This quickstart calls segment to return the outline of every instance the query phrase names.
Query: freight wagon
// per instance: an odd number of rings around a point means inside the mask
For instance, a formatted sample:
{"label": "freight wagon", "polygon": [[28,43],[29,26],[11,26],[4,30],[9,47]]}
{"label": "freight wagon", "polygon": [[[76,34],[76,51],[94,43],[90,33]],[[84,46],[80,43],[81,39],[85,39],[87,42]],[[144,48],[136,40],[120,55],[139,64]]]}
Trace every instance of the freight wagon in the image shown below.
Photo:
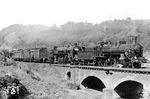
{"label": "freight wagon", "polygon": [[28,49],[26,49],[22,50],[24,51],[23,61],[26,62],[30,62],[31,60],[30,50]]}
{"label": "freight wagon", "polygon": [[30,48],[28,49],[20,49],[16,51],[14,51],[13,59],[16,61],[32,62],[48,62],[49,60],[49,52],[47,48]]}
{"label": "freight wagon", "polygon": [[15,53],[12,58],[16,61],[23,61],[24,55],[24,50],[23,49],[20,49],[16,50],[12,53]]}
{"label": "freight wagon", "polygon": [[30,50],[30,60],[33,62],[48,62],[49,60],[49,52],[47,48],[33,48],[28,50]]}

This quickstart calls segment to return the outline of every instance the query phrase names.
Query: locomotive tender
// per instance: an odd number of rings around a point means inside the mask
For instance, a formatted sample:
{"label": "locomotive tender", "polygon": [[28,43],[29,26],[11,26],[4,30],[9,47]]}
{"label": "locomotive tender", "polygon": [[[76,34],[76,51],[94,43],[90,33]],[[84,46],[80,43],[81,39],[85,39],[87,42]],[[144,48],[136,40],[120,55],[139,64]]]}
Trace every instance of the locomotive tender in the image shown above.
{"label": "locomotive tender", "polygon": [[103,66],[119,66],[129,68],[141,68],[141,64],[145,62],[146,62],[146,60],[143,56],[143,47],[138,43],[137,42],[137,37],[131,37],[131,39],[132,40],[128,41],[123,40],[116,43],[110,41],[104,42],[102,42],[98,45],[94,47],[87,47],[79,46],[77,45],[79,44],[75,43],[74,47],[70,49],[66,48],[60,49],[60,48],[55,46],[54,48],[49,50],[48,48],[36,48],[28,49],[22,50],[24,49],[17,50],[13,58],[18,61],[35,62],[46,62],[54,64],[67,64],[84,65]]}

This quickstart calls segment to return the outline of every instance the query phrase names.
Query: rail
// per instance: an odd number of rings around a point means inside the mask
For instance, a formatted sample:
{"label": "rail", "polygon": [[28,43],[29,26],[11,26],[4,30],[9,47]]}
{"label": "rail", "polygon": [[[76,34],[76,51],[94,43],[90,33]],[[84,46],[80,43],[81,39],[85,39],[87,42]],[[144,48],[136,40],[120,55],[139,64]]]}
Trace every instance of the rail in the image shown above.
{"label": "rail", "polygon": [[52,64],[53,66],[62,67],[72,68],[85,69],[92,70],[105,71],[109,73],[112,72],[117,72],[130,73],[141,74],[145,74],[150,75],[150,69],[146,69],[140,68],[141,69],[129,68],[124,68],[110,67],[104,67],[92,66],[88,66],[80,65],[82,66],[78,65],[74,65],[60,64]]}

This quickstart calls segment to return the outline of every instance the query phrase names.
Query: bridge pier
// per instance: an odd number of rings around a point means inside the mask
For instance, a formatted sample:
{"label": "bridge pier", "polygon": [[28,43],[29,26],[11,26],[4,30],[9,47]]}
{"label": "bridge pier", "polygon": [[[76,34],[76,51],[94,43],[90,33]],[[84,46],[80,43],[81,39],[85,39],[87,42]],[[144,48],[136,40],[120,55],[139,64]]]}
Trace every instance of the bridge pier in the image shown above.
{"label": "bridge pier", "polygon": [[148,90],[144,89],[143,92],[143,98],[146,99],[150,99],[150,90]]}
{"label": "bridge pier", "polygon": [[79,76],[79,69],[78,68],[74,68],[74,67],[73,65],[70,69],[70,75],[71,73],[70,82],[75,86],[77,87],[75,88],[79,88],[80,87]]}
{"label": "bridge pier", "polygon": [[104,88],[103,91],[103,98],[101,99],[119,99],[120,97],[113,89],[109,88]]}
{"label": "bridge pier", "polygon": [[104,88],[103,91],[103,99],[112,99],[113,92],[112,89],[108,88]]}
{"label": "bridge pier", "polygon": [[[92,89],[100,91],[103,91],[103,96],[101,97],[105,97],[102,99],[116,99],[120,97],[125,97],[131,94],[136,95],[134,92],[140,93],[139,96],[143,90],[143,95],[144,99],[150,99],[150,70],[142,69],[136,69],[122,68],[104,67],[88,66],[70,65],[65,66],[63,65],[55,65],[55,66],[60,72],[60,74],[64,76],[64,74],[66,75],[65,78],[72,84],[80,87],[81,89],[86,88]],[[132,93],[130,93],[130,91],[132,88]],[[127,92],[125,91],[128,90]]]}

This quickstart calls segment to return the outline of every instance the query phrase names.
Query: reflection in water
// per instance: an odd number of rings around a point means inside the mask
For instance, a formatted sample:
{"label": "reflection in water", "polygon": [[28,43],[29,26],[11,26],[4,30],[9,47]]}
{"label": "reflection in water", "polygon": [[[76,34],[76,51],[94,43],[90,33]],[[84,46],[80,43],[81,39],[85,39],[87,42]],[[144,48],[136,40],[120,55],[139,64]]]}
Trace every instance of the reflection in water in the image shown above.
{"label": "reflection in water", "polygon": [[137,96],[133,95],[135,96],[131,96],[124,98],[119,98],[122,99],[144,99],[140,96]]}
{"label": "reflection in water", "polygon": [[[116,98],[117,99],[144,99],[143,96],[144,98],[143,93],[144,93],[143,90],[143,84],[132,80],[129,80],[122,82],[114,88],[113,99],[114,99],[115,96]],[[98,78],[91,76],[90,76],[85,79],[84,80],[82,83],[82,85],[86,87],[87,88],[99,91],[103,90],[102,91],[104,96],[98,97],[99,99],[103,99],[104,97],[108,99],[109,97],[110,99],[109,95],[113,95],[111,93],[112,89],[110,90],[106,88],[106,90],[104,90],[105,87],[101,80],[98,79]]]}
{"label": "reflection in water", "polygon": [[141,93],[135,93],[125,97],[125,98],[122,99],[143,99],[143,93],[142,92],[144,91],[139,92]]}
{"label": "reflection in water", "polygon": [[[122,98],[118,96],[115,97],[117,98],[114,97],[113,99],[145,99],[143,93],[137,93],[135,94],[130,94],[123,98]],[[97,96],[96,99],[98,98],[99,99],[105,99],[104,96],[104,92],[102,92],[101,95]],[[107,93],[106,95],[108,95]],[[102,93],[103,93],[103,94],[102,95]],[[107,97],[107,99],[108,99],[108,98]],[[146,97],[146,99],[147,99],[147,98]]]}
{"label": "reflection in water", "polygon": [[143,94],[141,93],[136,94],[138,93],[134,94],[127,95],[127,96],[123,98],[118,98],[121,99],[144,99],[143,96]]}

